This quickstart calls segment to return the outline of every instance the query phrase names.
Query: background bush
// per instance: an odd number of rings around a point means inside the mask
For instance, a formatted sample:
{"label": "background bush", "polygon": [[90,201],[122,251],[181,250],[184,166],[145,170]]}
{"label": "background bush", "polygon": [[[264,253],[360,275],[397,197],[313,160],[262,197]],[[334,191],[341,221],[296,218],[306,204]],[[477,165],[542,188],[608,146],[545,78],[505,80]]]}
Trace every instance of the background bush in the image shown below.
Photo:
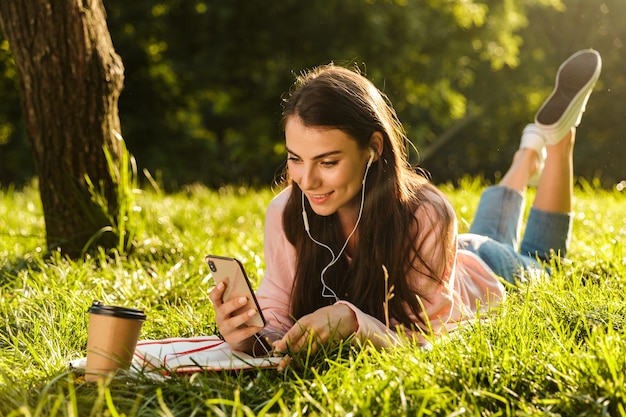
{"label": "background bush", "polygon": [[[621,0],[576,0],[468,1],[336,0],[303,2],[299,0],[264,1],[174,0],[105,0],[110,30],[116,49],[125,63],[125,87],[120,100],[120,115],[126,143],[142,168],[148,168],[169,190],[197,181],[214,187],[227,183],[269,184],[286,156],[280,127],[281,97],[290,87],[296,73],[329,62],[358,67],[391,97],[423,161],[437,183],[476,173],[494,179],[505,169],[519,142],[520,132],[552,89],[557,66],[575,50],[592,47],[602,52],[604,68],[578,136],[576,172],[587,179],[600,178],[603,186],[611,186],[623,178],[622,159],[625,152],[626,113],[626,80],[624,52],[626,3]],[[8,43],[0,38],[0,182],[22,184],[34,175],[27,138],[21,122],[18,83]]]}

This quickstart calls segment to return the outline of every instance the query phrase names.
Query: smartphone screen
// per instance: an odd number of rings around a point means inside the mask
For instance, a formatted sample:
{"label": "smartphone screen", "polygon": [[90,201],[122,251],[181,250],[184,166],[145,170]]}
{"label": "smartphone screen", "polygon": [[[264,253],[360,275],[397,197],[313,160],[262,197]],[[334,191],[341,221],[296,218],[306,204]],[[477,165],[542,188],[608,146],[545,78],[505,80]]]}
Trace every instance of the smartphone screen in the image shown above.
{"label": "smartphone screen", "polygon": [[228,279],[227,286],[223,296],[223,301],[228,301],[234,298],[245,296],[249,302],[245,305],[234,313],[239,314],[254,308],[258,313],[247,321],[247,325],[251,325],[260,327],[264,327],[266,323],[243,266],[241,262],[235,258],[212,255],[208,255],[205,259],[209,267],[212,276],[216,284]]}

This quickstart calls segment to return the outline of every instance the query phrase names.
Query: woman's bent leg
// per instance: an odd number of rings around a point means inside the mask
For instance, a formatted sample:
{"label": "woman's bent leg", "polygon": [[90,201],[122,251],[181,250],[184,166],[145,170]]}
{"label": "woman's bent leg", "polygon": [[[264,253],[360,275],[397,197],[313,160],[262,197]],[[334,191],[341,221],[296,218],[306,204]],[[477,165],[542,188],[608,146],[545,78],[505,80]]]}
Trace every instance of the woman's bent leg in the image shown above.
{"label": "woman's bent leg", "polygon": [[493,186],[488,188],[483,192],[473,221],[470,227],[469,233],[479,235],[485,236],[494,240],[508,245],[517,250],[519,243],[523,212],[525,205],[525,198],[521,193],[508,187],[502,186]]}
{"label": "woman's bent leg", "polygon": [[525,255],[537,258],[544,261],[548,261],[553,254],[562,258],[566,257],[567,252],[571,238],[571,234],[573,218],[573,213],[561,213],[544,211],[532,206],[528,219],[526,229],[522,243],[520,252]]}
{"label": "woman's bent leg", "polygon": [[548,260],[552,254],[562,257],[566,256],[571,238],[572,219],[573,179],[573,153],[576,129],[572,128],[559,142],[547,147],[546,166],[539,182],[535,199],[529,215],[523,241],[521,247],[521,253],[536,256],[543,260]]}

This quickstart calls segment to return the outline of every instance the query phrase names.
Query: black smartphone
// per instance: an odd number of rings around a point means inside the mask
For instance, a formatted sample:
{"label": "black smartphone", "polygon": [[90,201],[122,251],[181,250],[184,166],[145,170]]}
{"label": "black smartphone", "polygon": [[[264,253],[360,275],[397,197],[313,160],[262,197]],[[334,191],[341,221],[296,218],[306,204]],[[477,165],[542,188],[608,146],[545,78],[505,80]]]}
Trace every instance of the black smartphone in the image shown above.
{"label": "black smartphone", "polygon": [[227,286],[223,296],[223,301],[228,301],[234,298],[244,296],[249,300],[247,304],[236,311],[235,315],[254,308],[258,313],[247,321],[246,325],[264,327],[266,323],[255,295],[241,262],[235,258],[212,255],[208,255],[204,258],[209,267],[212,276],[216,284],[223,281],[228,278]]}

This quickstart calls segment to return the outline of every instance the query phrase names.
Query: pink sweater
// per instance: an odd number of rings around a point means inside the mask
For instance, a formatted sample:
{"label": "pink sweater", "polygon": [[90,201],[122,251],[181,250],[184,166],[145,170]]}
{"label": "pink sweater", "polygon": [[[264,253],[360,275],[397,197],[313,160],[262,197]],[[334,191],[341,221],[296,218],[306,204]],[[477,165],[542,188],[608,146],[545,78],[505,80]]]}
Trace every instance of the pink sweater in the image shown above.
{"label": "pink sweater", "polygon": [[[435,282],[416,271],[412,272],[409,278],[415,288],[419,288],[424,297],[421,299],[424,307],[421,316],[430,323],[433,333],[437,336],[455,328],[462,322],[476,317],[477,303],[479,311],[484,311],[504,298],[504,287],[492,270],[476,255],[468,251],[457,248],[456,218],[450,203],[433,193],[433,198],[440,199],[450,213],[455,222],[452,235],[448,242],[444,242],[445,247],[435,245],[437,236],[443,236],[442,223],[434,210],[426,205],[417,209],[415,215],[421,227],[421,257],[428,263],[436,266],[437,262],[429,263],[447,250],[453,253],[452,262],[444,270],[441,284]],[[296,269],[296,254],[295,249],[286,238],[282,224],[282,214],[291,191],[289,186],[271,201],[266,212],[264,243],[266,270],[256,294],[263,313],[268,322],[264,333],[273,332],[284,333],[295,323],[290,314],[290,297]],[[362,341],[368,340],[379,347],[397,343],[399,339],[395,329],[397,322],[391,321],[391,330],[385,324],[346,301],[338,301],[352,308],[358,323],[358,328],[355,339]],[[427,343],[421,334],[413,334],[422,344]]]}

